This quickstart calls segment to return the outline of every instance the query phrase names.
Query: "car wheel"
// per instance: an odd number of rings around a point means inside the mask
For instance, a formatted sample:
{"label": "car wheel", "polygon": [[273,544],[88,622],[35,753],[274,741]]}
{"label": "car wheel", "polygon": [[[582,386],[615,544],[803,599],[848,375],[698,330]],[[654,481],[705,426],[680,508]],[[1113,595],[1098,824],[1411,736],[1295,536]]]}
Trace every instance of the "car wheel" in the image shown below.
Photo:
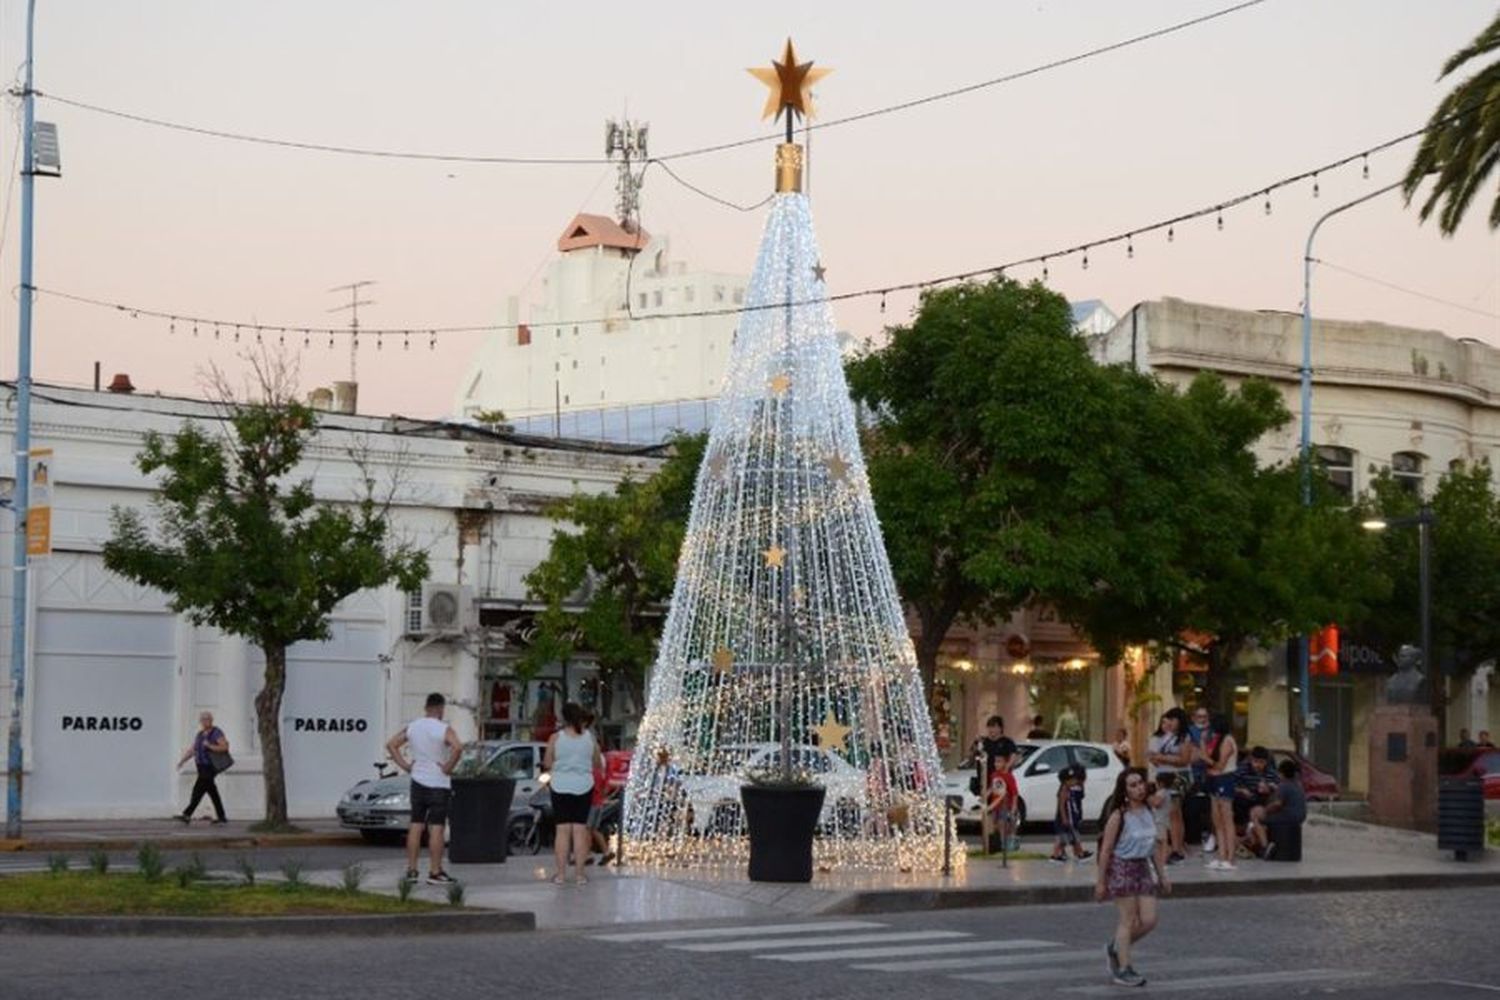
{"label": "car wheel", "polygon": [[365,843],[387,845],[399,842],[400,835],[391,831],[368,829],[358,830]]}

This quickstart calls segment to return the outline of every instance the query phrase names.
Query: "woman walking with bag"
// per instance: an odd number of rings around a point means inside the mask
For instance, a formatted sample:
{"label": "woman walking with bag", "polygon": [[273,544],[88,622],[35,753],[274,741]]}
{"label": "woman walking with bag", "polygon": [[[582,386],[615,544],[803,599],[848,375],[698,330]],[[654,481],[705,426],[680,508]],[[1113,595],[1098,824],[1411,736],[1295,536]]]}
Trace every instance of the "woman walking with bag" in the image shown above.
{"label": "woman walking with bag", "polygon": [[179,768],[190,759],[194,759],[197,774],[188,805],[184,812],[175,817],[186,825],[206,794],[213,805],[216,815],[213,824],[220,825],[227,823],[224,807],[215,782],[217,773],[228,768],[233,762],[229,754],[229,744],[223,731],[214,725],[213,713],[205,711],[199,715],[200,728],[177,763]]}
{"label": "woman walking with bag", "polygon": [[1144,769],[1132,766],[1119,774],[1101,839],[1095,895],[1099,901],[1114,900],[1117,908],[1117,927],[1105,949],[1111,978],[1115,984],[1134,987],[1145,986],[1146,979],[1133,969],[1132,946],[1154,929],[1157,923],[1157,895],[1170,893],[1170,886],[1159,856],[1155,822],[1147,802],[1150,790]]}
{"label": "woman walking with bag", "polygon": [[584,867],[589,857],[590,837],[588,822],[595,772],[604,768],[602,755],[592,733],[587,727],[587,714],[581,706],[570,702],[563,707],[564,728],[554,733],[547,742],[543,767],[550,775],[550,791],[555,821],[554,843],[557,869],[552,881],[560,886],[565,883],[570,847],[574,858],[576,884],[587,883]]}

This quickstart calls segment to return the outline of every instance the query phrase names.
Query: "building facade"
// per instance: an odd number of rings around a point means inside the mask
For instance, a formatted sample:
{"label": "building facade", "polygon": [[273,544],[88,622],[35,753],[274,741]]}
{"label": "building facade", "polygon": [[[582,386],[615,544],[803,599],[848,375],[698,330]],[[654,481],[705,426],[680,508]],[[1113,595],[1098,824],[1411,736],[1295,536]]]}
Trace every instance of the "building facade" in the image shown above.
{"label": "building facade", "polygon": [[[1333,485],[1351,500],[1366,489],[1377,472],[1387,468],[1417,494],[1430,493],[1443,473],[1462,463],[1500,464],[1500,349],[1472,339],[1453,339],[1438,331],[1404,328],[1377,322],[1315,319],[1312,328],[1312,390],[1310,414],[1312,444]],[[1135,305],[1109,332],[1086,337],[1093,355],[1101,363],[1129,365],[1183,387],[1200,372],[1215,371],[1231,383],[1254,376],[1276,385],[1293,415],[1300,418],[1301,314],[1238,310],[1169,298]],[[1390,665],[1354,642],[1341,651],[1340,676],[1315,679],[1311,694],[1320,723],[1313,736],[1314,757],[1356,791],[1364,791],[1368,770],[1365,723]],[[1252,655],[1236,688],[1253,742],[1290,746],[1289,698],[1296,679],[1288,677],[1284,649]],[[1491,671],[1481,668],[1472,681],[1450,689],[1449,729],[1496,729],[1500,718],[1500,687],[1487,684]],[[1263,465],[1297,460],[1300,448],[1299,421],[1295,420],[1258,441],[1256,452]]]}
{"label": "building facade", "polygon": [[[352,595],[332,615],[332,638],[291,648],[281,726],[290,812],[295,816],[329,816],[341,792],[384,757],[383,743],[403,721],[419,714],[426,693],[437,690],[450,698],[449,718],[463,738],[529,734],[550,725],[565,698],[595,704],[618,734],[638,712],[626,692],[605,691],[586,655],[523,684],[514,673],[536,607],[527,600],[524,576],[547,554],[555,524],[542,512],[548,503],[575,492],[610,490],[627,471],[649,475],[656,451],[538,440],[463,426],[326,413],[297,476],[311,478],[318,499],[338,503],[357,498],[367,475],[397,484],[390,513],[392,534],[427,550],[431,580],[418,595],[389,588]],[[189,420],[210,426],[222,417],[216,406],[197,400],[37,386],[33,399],[33,444],[53,448],[53,552],[32,564],[23,727],[26,817],[35,819],[164,816],[181,809],[194,776],[175,765],[202,709],[212,711],[229,738],[236,763],[220,782],[232,816],[258,815],[264,805],[253,699],[261,685],[262,663],[256,648],[171,612],[165,595],[130,583],[105,570],[101,553],[115,506],[150,511],[151,483],[133,464],[147,430],[169,435]],[[10,705],[10,573],[0,576],[4,663],[0,667],[0,702]],[[6,384],[0,438],[13,443],[13,386]]]}

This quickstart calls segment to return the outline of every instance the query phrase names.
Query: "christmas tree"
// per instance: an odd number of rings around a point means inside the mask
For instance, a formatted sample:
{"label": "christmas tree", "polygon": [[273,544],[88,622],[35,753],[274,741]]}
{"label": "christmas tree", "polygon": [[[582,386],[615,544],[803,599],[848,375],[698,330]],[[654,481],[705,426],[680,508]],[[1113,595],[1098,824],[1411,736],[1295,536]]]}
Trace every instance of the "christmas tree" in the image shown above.
{"label": "christmas tree", "polygon": [[734,342],[722,403],[705,452],[627,792],[625,826],[627,856],[637,862],[716,863],[745,857],[746,846],[738,786],[758,769],[769,780],[813,780],[826,789],[815,852],[818,866],[938,870],[944,855],[943,779],[916,661],[873,506],[807,197],[801,191],[802,148],[791,142],[793,115],[811,113],[810,84],[827,71],[799,63],[789,40],[782,61],[754,73],[773,89],[766,112],[786,115],[787,139],[777,150],[777,187]]}

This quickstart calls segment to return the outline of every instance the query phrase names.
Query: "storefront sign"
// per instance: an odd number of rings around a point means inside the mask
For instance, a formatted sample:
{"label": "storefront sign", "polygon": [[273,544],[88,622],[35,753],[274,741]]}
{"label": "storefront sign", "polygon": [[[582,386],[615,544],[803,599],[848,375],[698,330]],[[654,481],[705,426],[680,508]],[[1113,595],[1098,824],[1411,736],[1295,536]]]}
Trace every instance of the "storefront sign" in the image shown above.
{"label": "storefront sign", "polygon": [[61,729],[65,731],[82,732],[109,732],[140,731],[144,725],[144,719],[139,716],[63,715],[61,719]]}
{"label": "storefront sign", "polygon": [[33,558],[50,556],[52,548],[51,515],[52,510],[53,450],[49,448],[31,449],[29,460],[29,475],[28,508],[26,517],[27,555]]}
{"label": "storefront sign", "polygon": [[364,733],[369,727],[368,720],[363,718],[296,717],[293,721],[293,732],[324,733]]}

